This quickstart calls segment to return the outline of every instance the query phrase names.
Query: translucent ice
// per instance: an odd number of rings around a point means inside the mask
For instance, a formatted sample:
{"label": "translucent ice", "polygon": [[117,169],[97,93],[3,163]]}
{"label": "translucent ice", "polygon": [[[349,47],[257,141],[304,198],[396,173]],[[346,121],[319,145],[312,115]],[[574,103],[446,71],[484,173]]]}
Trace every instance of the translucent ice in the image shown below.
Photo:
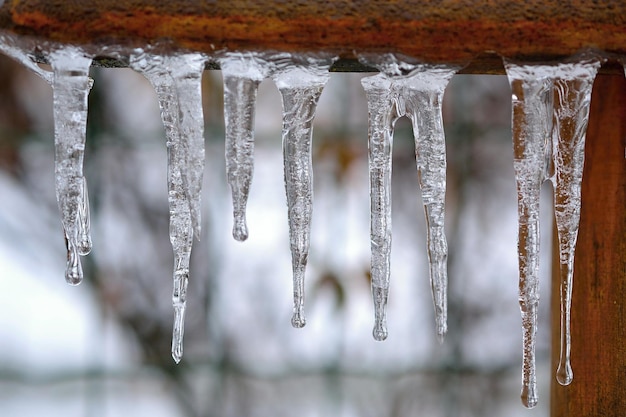
{"label": "translucent ice", "polygon": [[284,166],[284,175],[288,209],[289,228],[293,275],[293,294],[294,300],[292,325],[298,328],[303,327],[306,322],[304,311],[304,277],[308,256],[310,237],[312,206],[312,194],[313,178],[311,153],[313,121],[316,107],[324,86],[329,78],[328,70],[333,60],[321,59],[317,61],[311,58],[305,66],[292,63],[280,67],[273,76],[282,98],[283,112],[283,130],[282,135]]}
{"label": "translucent ice", "polygon": [[539,298],[539,195],[541,183],[548,178],[553,182],[555,214],[559,242],[561,289],[561,350],[557,379],[561,384],[568,385],[573,377],[570,362],[570,317],[574,254],[580,217],[580,192],[583,172],[585,135],[588,119],[591,90],[600,62],[596,57],[584,58],[578,57],[567,63],[551,65],[516,64],[505,60],[505,65],[513,93],[513,116],[514,162],[518,195],[519,234],[518,243],[520,278],[520,305],[522,314],[524,351],[522,401],[528,408],[537,404],[535,360],[535,337],[537,329],[537,310]]}
{"label": "translucent ice", "polygon": [[403,112],[411,119],[415,138],[415,149],[418,177],[427,223],[427,239],[431,286],[435,312],[436,332],[441,342],[447,331],[447,258],[448,252],[444,226],[444,210],[446,186],[446,153],[442,114],[442,104],[445,87],[459,68],[453,67],[420,65],[415,68],[411,75],[403,79],[401,83],[402,87],[398,102],[405,107]]}
{"label": "translucent ice", "polygon": [[44,70],[37,65],[29,52],[34,50],[35,48],[34,42],[29,41],[26,37],[20,37],[7,33],[0,33],[0,52],[14,59],[30,70],[38,75],[47,82],[52,85],[53,81],[53,73]]}
{"label": "translucent ice", "polygon": [[222,71],[224,84],[224,111],[226,138],[226,166],[228,182],[231,188],[232,196],[234,221],[232,234],[237,241],[247,240],[248,232],[245,213],[253,171],[254,133],[254,113],[258,86],[261,81],[268,76],[269,68],[268,63],[256,54],[231,53],[220,59],[220,66]]}
{"label": "translucent ice", "polygon": [[555,189],[554,197],[556,226],[558,231],[560,270],[561,324],[560,338],[561,342],[559,363],[557,371],[557,381],[563,385],[569,384],[573,377],[570,361],[571,342],[570,327],[574,258],[580,217],[581,199],[581,187],[584,163],[585,138],[588,121],[591,93],[594,79],[601,63],[599,59],[589,58],[576,63],[562,64],[559,69],[558,77],[555,81],[555,93],[554,97],[555,111],[553,135],[553,146],[554,176],[551,178]]}
{"label": "translucent ice", "polygon": [[399,116],[397,111],[396,102],[392,88],[392,81],[382,74],[361,79],[367,97],[369,120],[369,139],[368,143],[369,157],[370,193],[371,205],[370,210],[371,266],[372,294],[374,303],[375,323],[373,334],[375,339],[381,341],[386,339],[388,333],[386,325],[386,308],[388,296],[390,272],[391,230],[391,182],[392,162],[391,157],[394,125]]}
{"label": "translucent ice", "polygon": [[201,225],[201,192],[205,162],[204,129],[204,122],[202,104],[201,80],[207,57],[201,54],[191,53],[189,54],[173,55],[168,58],[168,68],[174,81],[179,109],[180,136],[184,139],[181,147],[186,163],[180,167],[182,179],[188,195],[194,232],[197,239],[200,239]]}
{"label": "translucent ice", "polygon": [[62,217],[62,221],[68,254],[66,277],[67,282],[73,285],[79,284],[83,277],[79,254],[87,254],[91,248],[91,240],[89,236],[89,213],[85,181],[83,177],[83,160],[85,147],[88,95],[92,84],[88,74],[92,59],[77,48],[68,46],[56,49],[49,53],[49,59],[54,72],[53,83],[54,117],[55,127],[55,177],[57,198]]}
{"label": "translucent ice", "polygon": [[[195,106],[202,106],[193,85],[186,85],[182,89],[179,83],[199,84],[199,74],[192,75],[182,81],[173,75],[186,74],[194,70],[201,72],[199,60],[203,68],[204,61],[195,56],[191,57],[192,62],[190,70],[184,56],[176,57],[152,55],[138,51],[130,58],[130,66],[148,79],[155,89],[159,103],[167,140],[168,160],[168,198],[170,213],[170,239],[174,254],[173,291],[173,304],[175,311],[172,346],[172,356],[177,363],[181,360],[183,351],[184,320],[186,305],[186,292],[189,275],[189,264],[194,232],[193,212],[195,199],[199,209],[200,191],[184,180],[186,171],[189,179],[201,182],[202,174],[196,170],[203,170],[204,152],[202,126],[197,126],[202,120],[201,107],[199,121],[196,109],[189,108]],[[181,110],[182,100],[195,99],[196,103],[188,103],[186,113]],[[183,129],[183,119],[191,114],[191,120],[186,122],[190,125]],[[189,94],[190,89],[193,94],[185,96],[181,95],[181,91]],[[202,138],[201,151],[199,147],[199,138]],[[190,157],[190,152],[198,154]]]}
{"label": "translucent ice", "polygon": [[521,396],[524,406],[531,408],[537,404],[535,353],[537,325],[537,312],[539,300],[539,209],[541,185],[546,177],[546,160],[550,154],[553,113],[553,83],[554,68],[549,66],[516,64],[505,60],[505,66],[512,91],[512,118],[514,161],[518,200],[518,227],[519,300],[522,317],[523,333],[523,386]]}
{"label": "translucent ice", "polygon": [[367,94],[369,115],[369,143],[371,208],[372,288],[375,310],[374,339],[383,340],[387,337],[385,310],[389,287],[389,273],[391,242],[391,154],[394,124],[397,118],[405,115],[411,119],[414,132],[418,176],[427,222],[427,240],[431,286],[434,305],[437,335],[442,341],[447,329],[447,245],[444,227],[444,207],[446,184],[446,152],[441,107],[445,88],[452,77],[459,70],[457,66],[440,66],[415,63],[394,54],[361,56],[361,60],[380,69],[382,74],[362,79],[362,83]]}

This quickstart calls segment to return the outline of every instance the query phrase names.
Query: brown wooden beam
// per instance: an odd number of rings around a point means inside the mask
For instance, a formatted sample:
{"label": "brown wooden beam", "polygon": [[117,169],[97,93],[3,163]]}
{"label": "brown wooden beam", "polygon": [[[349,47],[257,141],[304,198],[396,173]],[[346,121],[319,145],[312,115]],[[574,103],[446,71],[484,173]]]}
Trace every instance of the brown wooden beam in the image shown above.
{"label": "brown wooden beam", "polygon": [[[596,78],[591,104],[589,128],[587,132],[586,157],[582,190],[582,207],[580,228],[576,252],[572,308],[572,364],[574,379],[570,386],[562,387],[553,379],[551,393],[551,417],[601,416],[606,417],[623,417],[626,413],[626,390],[624,383],[626,376],[626,132],[626,80],[621,76],[601,75]],[[554,370],[559,358],[559,284],[558,261],[554,261],[557,267],[553,276],[552,322],[553,328],[552,361]],[[558,260],[558,252],[553,259]]]}
{"label": "brown wooden beam", "polygon": [[90,0],[78,1],[56,0],[6,0],[0,10],[0,29],[62,43],[139,46],[166,41],[177,47],[206,52],[227,48],[233,50],[330,51],[345,57],[354,57],[354,51],[378,51],[402,53],[432,62],[465,62],[492,51],[510,57],[540,60],[558,58],[573,54],[583,48],[595,48],[614,54],[626,54],[626,1],[534,0],[348,1],[274,1],[242,0],[220,1],[198,0]]}

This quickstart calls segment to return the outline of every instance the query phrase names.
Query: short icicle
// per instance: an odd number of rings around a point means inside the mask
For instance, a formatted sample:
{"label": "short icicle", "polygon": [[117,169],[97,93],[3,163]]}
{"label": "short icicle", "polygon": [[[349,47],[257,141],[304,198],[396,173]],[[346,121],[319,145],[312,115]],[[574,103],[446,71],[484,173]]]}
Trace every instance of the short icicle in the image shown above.
{"label": "short icicle", "polygon": [[553,68],[549,66],[516,64],[505,60],[505,66],[512,92],[512,119],[514,166],[517,188],[518,210],[518,252],[519,274],[519,302],[522,316],[523,338],[523,355],[521,400],[526,407],[533,408],[538,402],[536,374],[535,354],[539,297],[540,192],[542,184],[546,178],[546,161],[550,154],[553,112]]}
{"label": "short icicle", "polygon": [[282,138],[284,165],[284,176],[288,209],[288,216],[293,275],[293,308],[292,325],[298,329],[306,324],[304,309],[304,278],[309,253],[313,192],[313,177],[311,149],[313,121],[317,104],[323,89],[329,78],[328,68],[330,64],[318,63],[308,65],[288,64],[274,74],[273,78],[281,94],[283,110],[283,121]]}
{"label": "short icicle", "polygon": [[442,112],[442,104],[445,88],[454,74],[458,71],[459,67],[447,66],[417,65],[407,78],[399,80],[400,87],[398,101],[405,108],[404,113],[411,119],[414,133],[417,170],[427,224],[427,240],[431,287],[435,313],[436,331],[439,341],[443,342],[447,329],[447,263],[448,251],[444,225],[446,182],[446,151]]}
{"label": "short icicle", "polygon": [[233,237],[239,241],[245,241],[248,237],[248,229],[246,219],[246,208],[253,171],[254,162],[253,158],[254,148],[254,122],[255,108],[258,85],[267,76],[268,64],[255,54],[232,53],[219,60],[223,76],[224,88],[224,113],[226,138],[225,142],[227,179],[231,189],[233,206]]}
{"label": "short icicle", "polygon": [[392,90],[392,83],[385,75],[379,74],[361,79],[367,97],[369,120],[369,138],[368,142],[369,158],[370,192],[371,205],[370,209],[371,269],[371,282],[375,316],[375,323],[373,331],[374,340],[382,341],[386,339],[388,334],[386,322],[386,309],[389,291],[390,269],[390,257],[392,236],[391,219],[391,195],[392,151],[393,131],[395,123],[399,116]]}
{"label": "short icicle", "polygon": [[62,218],[68,256],[65,278],[70,285],[78,285],[84,277],[79,255],[88,253],[91,248],[91,239],[89,235],[89,213],[85,180],[83,176],[83,162],[85,146],[88,102],[88,95],[92,85],[88,72],[93,58],[87,56],[78,48],[68,46],[50,51],[48,56],[53,70],[53,90],[55,137],[55,178],[57,199]]}
{"label": "short icicle", "polygon": [[589,58],[578,62],[560,65],[558,76],[555,81],[555,90],[554,101],[555,105],[553,137],[554,175],[552,179],[555,190],[554,195],[555,217],[559,240],[561,317],[560,345],[560,357],[557,372],[557,381],[563,385],[569,385],[574,377],[570,362],[571,342],[570,329],[574,258],[579,225],[581,204],[581,186],[583,173],[585,142],[592,88],[595,77],[601,63],[599,59]]}
{"label": "short icicle", "polygon": [[174,79],[171,74],[172,64],[169,57],[147,54],[142,51],[131,55],[130,64],[131,68],[141,73],[150,81],[156,92],[160,107],[167,140],[168,170],[167,169],[168,199],[170,214],[170,239],[174,254],[173,291],[172,299],[175,312],[172,343],[172,356],[176,363],[180,362],[183,352],[184,321],[186,306],[186,293],[189,276],[189,265],[194,233],[189,189],[183,178],[183,170],[189,169],[188,152],[188,137],[184,135],[181,126],[180,96]]}

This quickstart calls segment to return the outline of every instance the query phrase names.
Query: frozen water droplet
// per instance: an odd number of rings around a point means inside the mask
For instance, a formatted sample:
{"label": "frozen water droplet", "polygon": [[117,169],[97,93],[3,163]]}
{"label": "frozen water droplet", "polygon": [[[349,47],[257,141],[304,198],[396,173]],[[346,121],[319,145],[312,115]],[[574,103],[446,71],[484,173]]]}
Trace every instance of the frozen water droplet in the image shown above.
{"label": "frozen water droplet", "polygon": [[559,73],[555,81],[555,94],[554,98],[555,110],[553,137],[553,157],[555,174],[552,179],[555,190],[554,194],[555,216],[559,242],[561,314],[560,355],[557,378],[560,383],[567,384],[574,378],[570,362],[571,340],[570,329],[574,258],[580,217],[581,199],[581,187],[584,163],[585,140],[593,82],[601,63],[599,59],[592,57],[578,62],[559,65]]}
{"label": "frozen water droplet", "polygon": [[573,378],[573,372],[569,361],[563,361],[563,363],[560,363],[557,369],[556,378],[560,385],[568,385],[572,382]]}
{"label": "frozen water droplet", "polygon": [[522,387],[521,400],[524,406],[528,408],[533,408],[537,405],[538,401],[538,396],[536,390],[536,383],[533,384],[525,385]]}
{"label": "frozen water droplet", "polygon": [[519,301],[522,317],[523,339],[522,393],[521,398],[524,405],[530,408],[537,404],[536,370],[535,352],[537,325],[537,313],[539,298],[539,237],[540,189],[545,177],[546,158],[550,153],[550,137],[552,130],[553,106],[553,78],[554,70],[551,66],[518,64],[505,60],[505,66],[512,91],[512,118],[514,161],[518,200],[518,252],[519,274]]}
{"label": "frozen water droplet", "polygon": [[393,133],[394,125],[398,117],[391,81],[381,74],[361,79],[367,97],[369,118],[369,138],[368,142],[369,154],[370,196],[370,212],[371,268],[372,291],[374,302],[375,318],[374,339],[383,340],[387,337],[386,322],[386,311],[390,274],[390,256],[392,240],[391,219],[391,160]]}
{"label": "frozen water droplet", "polygon": [[304,308],[304,279],[309,250],[312,208],[313,175],[311,150],[313,121],[317,104],[324,86],[329,78],[328,70],[332,61],[323,59],[316,63],[312,62],[305,66],[296,65],[290,63],[282,67],[272,76],[281,94],[283,110],[283,130],[282,135],[284,166],[284,175],[288,209],[289,232],[293,274],[293,293],[294,301],[292,324],[297,328],[305,325]]}
{"label": "frozen water droplet", "polygon": [[304,315],[303,309],[303,305],[300,305],[296,307],[296,311],[294,313],[292,317],[291,323],[294,328],[301,328],[305,326],[306,324],[306,319]]}
{"label": "frozen water droplet", "polygon": [[373,338],[378,341],[383,341],[387,339],[388,333],[386,319],[386,309],[388,297],[388,288],[373,286],[372,291],[375,313],[375,323],[373,331]]}
{"label": "frozen water droplet", "polygon": [[254,133],[254,117],[257,92],[259,83],[266,77],[269,69],[269,64],[255,54],[229,54],[220,60],[224,83],[224,109],[226,140],[226,166],[228,182],[231,188],[232,195],[234,223],[233,228],[233,237],[240,242],[248,238],[248,231],[245,212],[253,173]]}
{"label": "frozen water droplet", "polygon": [[172,347],[171,351],[172,357],[177,364],[182,359],[183,353],[184,323],[186,307],[186,295],[189,270],[179,266],[179,269],[175,270],[174,277],[173,306],[174,306],[175,314],[173,329]]}
{"label": "frozen water droplet", "polygon": [[68,254],[68,261],[66,279],[74,285],[82,280],[82,270],[78,256],[79,253],[88,253],[91,248],[91,239],[89,235],[89,212],[85,180],[83,176],[83,163],[85,144],[88,103],[87,99],[92,83],[89,77],[89,69],[92,59],[81,50],[74,47],[66,47],[49,52],[49,59],[54,72],[53,89],[55,136],[55,177],[57,201],[60,209]]}
{"label": "frozen water droplet", "polygon": [[67,256],[67,260],[65,276],[66,282],[71,285],[78,285],[82,282],[83,278],[83,272],[79,254],[75,244],[70,243],[66,235]]}

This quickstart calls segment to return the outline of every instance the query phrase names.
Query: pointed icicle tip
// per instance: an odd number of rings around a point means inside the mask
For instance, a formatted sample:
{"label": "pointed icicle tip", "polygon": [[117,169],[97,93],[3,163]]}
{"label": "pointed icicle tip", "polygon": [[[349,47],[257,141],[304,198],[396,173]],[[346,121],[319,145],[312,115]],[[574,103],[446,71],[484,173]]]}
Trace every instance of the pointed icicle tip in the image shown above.
{"label": "pointed icicle tip", "polygon": [[179,364],[182,358],[182,350],[172,349],[172,353],[171,351],[172,357],[173,359],[176,364]]}
{"label": "pointed icicle tip", "polygon": [[439,329],[436,334],[437,340],[440,345],[444,345],[443,344],[445,340],[445,337],[447,333],[447,328],[444,327],[443,329]]}
{"label": "pointed icicle tip", "polygon": [[175,325],[172,342],[171,353],[172,357],[176,364],[177,364],[181,361],[183,354],[184,313],[184,308],[177,308],[175,314]]}

